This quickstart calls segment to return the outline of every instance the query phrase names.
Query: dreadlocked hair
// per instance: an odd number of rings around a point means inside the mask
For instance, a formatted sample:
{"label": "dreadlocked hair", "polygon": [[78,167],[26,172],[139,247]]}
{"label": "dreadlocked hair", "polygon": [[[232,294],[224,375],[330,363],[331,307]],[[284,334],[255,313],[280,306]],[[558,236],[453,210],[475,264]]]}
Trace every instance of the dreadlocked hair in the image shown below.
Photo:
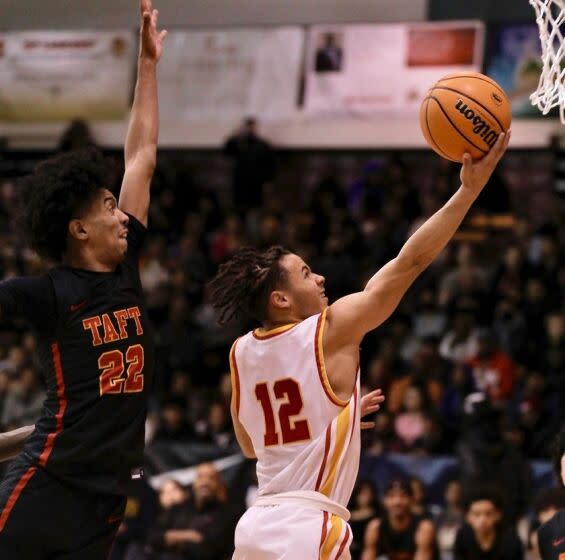
{"label": "dreadlocked hair", "polygon": [[226,262],[220,266],[216,275],[209,284],[212,305],[219,313],[219,324],[225,324],[240,316],[247,316],[262,322],[267,318],[267,313],[269,297],[272,291],[280,287],[286,279],[286,272],[280,264],[280,258],[291,252],[280,246],[274,246],[262,251],[249,247],[241,248]]}

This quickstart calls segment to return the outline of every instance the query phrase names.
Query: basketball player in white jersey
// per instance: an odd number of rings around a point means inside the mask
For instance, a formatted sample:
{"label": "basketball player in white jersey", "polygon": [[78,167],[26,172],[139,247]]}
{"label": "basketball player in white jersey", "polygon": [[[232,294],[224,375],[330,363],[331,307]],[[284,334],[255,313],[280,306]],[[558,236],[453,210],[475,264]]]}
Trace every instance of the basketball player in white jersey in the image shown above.
{"label": "basketball player in white jersey", "polygon": [[277,246],[260,252],[251,248],[242,249],[220,268],[211,285],[212,300],[223,322],[242,314],[256,318],[263,326],[236,340],[230,354],[233,393],[231,410],[237,438],[245,455],[257,459],[258,500],[242,517],[236,529],[234,560],[334,560],[349,559],[350,532],[347,507],[357,475],[360,453],[359,346],[365,334],[378,326],[390,316],[411,284],[445,247],[488,180],[508,145],[509,134],[502,134],[489,154],[477,163],[465,156],[461,172],[461,186],[448,202],[413,234],[396,257],[371,278],[363,291],[343,297],[330,306],[324,292],[324,278],[314,273],[300,257]]}

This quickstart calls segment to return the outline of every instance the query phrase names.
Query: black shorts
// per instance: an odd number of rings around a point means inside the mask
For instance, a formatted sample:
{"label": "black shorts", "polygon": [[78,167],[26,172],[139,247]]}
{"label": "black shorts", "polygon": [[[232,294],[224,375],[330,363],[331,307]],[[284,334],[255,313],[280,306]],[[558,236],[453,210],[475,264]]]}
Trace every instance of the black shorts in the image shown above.
{"label": "black shorts", "polygon": [[5,560],[107,560],[114,538],[123,516],[126,500],[123,496],[101,494],[70,486],[61,482],[41,468],[28,464],[20,457],[11,466],[0,486],[0,559]]}

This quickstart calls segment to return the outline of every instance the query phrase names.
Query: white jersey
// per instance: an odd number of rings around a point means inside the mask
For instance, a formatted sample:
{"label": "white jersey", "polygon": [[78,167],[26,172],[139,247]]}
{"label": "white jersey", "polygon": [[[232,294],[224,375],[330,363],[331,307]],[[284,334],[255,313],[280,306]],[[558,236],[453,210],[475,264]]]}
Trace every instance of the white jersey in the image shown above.
{"label": "white jersey", "polygon": [[238,339],[233,345],[230,355],[232,384],[238,417],[251,439],[257,458],[258,494],[262,496],[295,491],[317,491],[346,508],[357,477],[360,453],[360,390],[358,373],[353,395],[349,401],[341,401],[332,390],[325,369],[322,342],[326,311],[298,323],[285,326],[269,331],[253,331]]}

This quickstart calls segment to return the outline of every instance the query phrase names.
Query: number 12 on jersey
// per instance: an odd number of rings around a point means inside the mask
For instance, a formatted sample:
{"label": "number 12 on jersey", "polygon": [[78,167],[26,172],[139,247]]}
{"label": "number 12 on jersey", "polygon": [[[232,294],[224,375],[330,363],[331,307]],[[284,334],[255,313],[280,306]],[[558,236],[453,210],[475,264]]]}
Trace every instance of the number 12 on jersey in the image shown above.
{"label": "number 12 on jersey", "polygon": [[262,408],[265,421],[264,447],[280,445],[282,436],[282,444],[294,443],[311,439],[309,426],[307,419],[297,419],[303,408],[304,404],[299,383],[290,377],[275,381],[272,385],[272,393],[277,401],[285,401],[278,407],[279,432],[277,429],[270,388],[267,382],[258,383],[255,388],[255,395]]}

